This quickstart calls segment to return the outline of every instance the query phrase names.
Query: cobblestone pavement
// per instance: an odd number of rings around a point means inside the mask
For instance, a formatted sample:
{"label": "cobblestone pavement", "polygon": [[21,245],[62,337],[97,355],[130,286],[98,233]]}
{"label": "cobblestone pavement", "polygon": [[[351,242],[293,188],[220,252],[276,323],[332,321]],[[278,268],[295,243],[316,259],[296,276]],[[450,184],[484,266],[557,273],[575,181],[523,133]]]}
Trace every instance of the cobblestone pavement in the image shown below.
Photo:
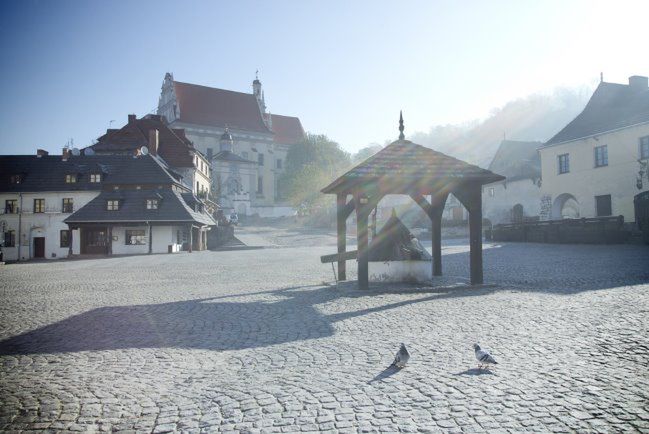
{"label": "cobblestone pavement", "polygon": [[[445,277],[433,288],[375,286],[365,293],[354,289],[353,282],[334,285],[330,264],[320,264],[318,255],[334,252],[332,247],[312,243],[308,247],[113,258],[9,265],[0,268],[0,430],[151,431],[295,432],[300,431],[363,432],[575,432],[649,432],[649,249],[643,246],[584,246],[517,244],[485,245],[485,279],[494,286],[471,288],[454,284],[468,273],[467,246],[457,242],[444,248]],[[500,364],[491,371],[477,371],[472,349],[474,341],[491,350]],[[405,342],[413,355],[408,366],[399,372],[388,368],[400,342]]]}

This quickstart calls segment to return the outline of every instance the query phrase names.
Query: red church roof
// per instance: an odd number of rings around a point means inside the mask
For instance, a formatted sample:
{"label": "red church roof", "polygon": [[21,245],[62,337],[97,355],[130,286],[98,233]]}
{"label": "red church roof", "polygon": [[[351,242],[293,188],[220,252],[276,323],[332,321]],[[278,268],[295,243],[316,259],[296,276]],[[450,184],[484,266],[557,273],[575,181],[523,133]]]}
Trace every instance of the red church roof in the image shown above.
{"label": "red church roof", "polygon": [[227,126],[232,129],[243,130],[262,133],[274,133],[274,143],[293,144],[304,138],[304,130],[298,117],[271,114],[272,131],[269,130],[265,123],[258,105],[256,97],[252,94],[221,89],[181,82],[174,81],[174,88],[179,107],[180,115],[179,121],[192,124],[213,126],[223,128]]}
{"label": "red church roof", "polygon": [[227,126],[233,129],[244,130],[265,133],[270,133],[263,120],[255,96],[251,94],[174,81],[174,87],[180,111],[180,121],[193,124],[214,126],[223,128]]}

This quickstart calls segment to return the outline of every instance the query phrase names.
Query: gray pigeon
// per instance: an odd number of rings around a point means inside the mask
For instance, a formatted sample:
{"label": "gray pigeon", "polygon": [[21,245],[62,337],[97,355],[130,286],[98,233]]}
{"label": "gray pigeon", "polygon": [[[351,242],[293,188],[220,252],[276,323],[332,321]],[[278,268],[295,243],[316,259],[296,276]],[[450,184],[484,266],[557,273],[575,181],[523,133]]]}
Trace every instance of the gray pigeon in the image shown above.
{"label": "gray pigeon", "polygon": [[478,344],[474,344],[475,353],[476,359],[480,362],[478,368],[482,370],[484,364],[487,366],[491,364],[498,364],[492,355],[487,351],[482,349]]}
{"label": "gray pigeon", "polygon": [[408,361],[410,357],[410,355],[406,348],[405,344],[401,343],[400,349],[399,350],[396,355],[393,363],[392,366],[396,366],[398,368],[404,368]]}

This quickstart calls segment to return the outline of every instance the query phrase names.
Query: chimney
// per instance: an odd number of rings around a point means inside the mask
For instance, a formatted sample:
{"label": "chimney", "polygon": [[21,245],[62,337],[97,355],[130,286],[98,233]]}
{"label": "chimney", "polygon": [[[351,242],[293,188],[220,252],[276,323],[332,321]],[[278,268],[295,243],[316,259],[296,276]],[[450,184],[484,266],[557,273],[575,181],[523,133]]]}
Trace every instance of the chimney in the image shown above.
{"label": "chimney", "polygon": [[137,118],[135,114],[129,114],[128,117],[128,123],[130,124],[135,122]]}
{"label": "chimney", "polygon": [[64,147],[62,150],[62,161],[67,161],[70,155],[70,150],[68,147]]}
{"label": "chimney", "polygon": [[158,151],[159,141],[159,131],[156,129],[152,129],[150,130],[149,131],[149,137],[148,146],[149,152],[153,155],[157,155]]}
{"label": "chimney", "polygon": [[649,87],[649,81],[648,77],[644,76],[633,75],[635,76],[629,76],[629,85],[633,90],[640,91],[644,91],[648,89]]}
{"label": "chimney", "polygon": [[37,149],[37,153],[36,154],[38,158],[42,157],[43,156],[47,156],[49,155],[48,151],[41,149]]}

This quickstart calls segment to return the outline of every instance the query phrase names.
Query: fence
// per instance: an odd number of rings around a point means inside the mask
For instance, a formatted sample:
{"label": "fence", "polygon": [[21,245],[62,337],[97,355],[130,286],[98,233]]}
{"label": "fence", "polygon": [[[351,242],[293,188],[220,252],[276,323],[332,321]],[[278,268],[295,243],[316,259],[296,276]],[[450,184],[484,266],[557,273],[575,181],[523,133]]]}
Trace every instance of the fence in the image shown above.
{"label": "fence", "polygon": [[631,233],[624,225],[624,219],[622,215],[617,217],[607,217],[572,219],[530,222],[515,224],[500,224],[486,231],[487,238],[496,241],[533,242],[548,243],[585,244],[614,244],[626,242]]}

